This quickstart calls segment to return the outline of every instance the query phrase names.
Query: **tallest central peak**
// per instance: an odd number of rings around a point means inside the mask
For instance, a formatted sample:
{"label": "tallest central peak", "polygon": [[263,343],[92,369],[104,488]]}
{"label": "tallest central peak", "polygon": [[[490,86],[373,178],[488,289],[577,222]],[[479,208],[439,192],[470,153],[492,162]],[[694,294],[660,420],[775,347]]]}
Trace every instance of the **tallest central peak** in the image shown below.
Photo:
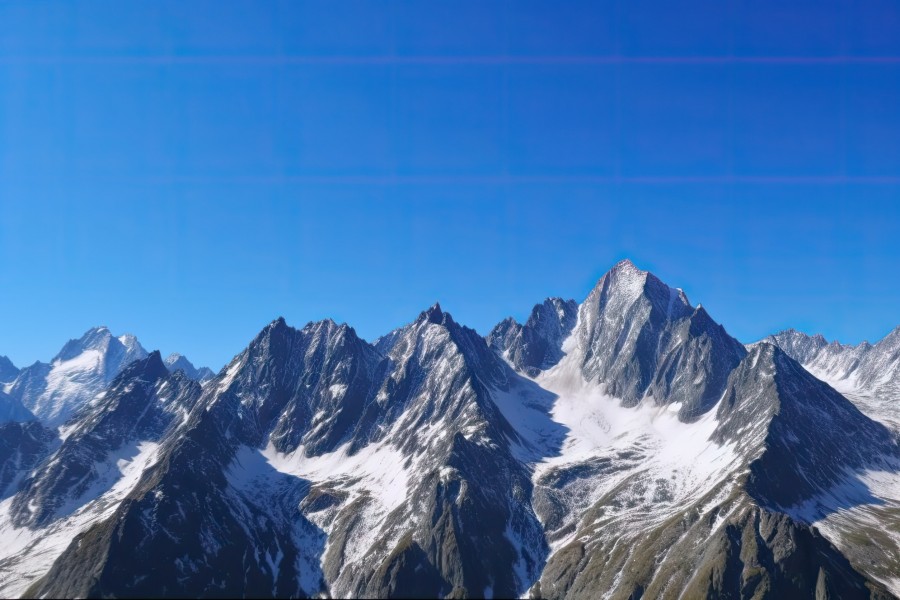
{"label": "tallest central peak", "polygon": [[684,292],[679,288],[672,288],[650,272],[639,268],[630,259],[623,259],[617,263],[599,280],[592,293],[601,295],[614,304],[619,304],[622,310],[642,297],[646,297],[656,304],[660,304],[662,311],[672,316],[673,311],[679,314],[692,308]]}
{"label": "tallest central peak", "polygon": [[641,272],[641,271],[630,259],[626,258],[621,260],[615,264],[611,271],[626,270]]}
{"label": "tallest central peak", "polygon": [[595,292],[600,293],[605,291],[607,295],[614,295],[619,302],[623,303],[622,309],[638,299],[643,293],[649,273],[638,268],[629,259],[624,259],[615,265],[600,279],[595,288]]}
{"label": "tallest central peak", "polygon": [[[688,420],[702,414],[715,403],[722,391],[729,372],[743,357],[745,350],[737,341],[730,337],[702,310],[693,309],[681,289],[670,287],[650,272],[639,269],[628,259],[618,263],[603,276],[579,309],[578,322],[574,331],[573,360],[580,362],[582,372],[586,379],[603,382],[610,394],[621,399],[628,405],[635,405],[649,395],[658,403],[683,403],[679,413],[682,418]],[[716,356],[714,363],[703,357]]]}

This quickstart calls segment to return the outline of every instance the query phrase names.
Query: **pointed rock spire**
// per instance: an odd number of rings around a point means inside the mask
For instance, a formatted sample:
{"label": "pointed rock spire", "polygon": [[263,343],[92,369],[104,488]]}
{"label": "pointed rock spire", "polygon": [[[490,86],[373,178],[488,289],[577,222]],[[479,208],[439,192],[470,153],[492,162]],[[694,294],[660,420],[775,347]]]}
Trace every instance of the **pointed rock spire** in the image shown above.
{"label": "pointed rock spire", "polygon": [[455,322],[453,320],[449,313],[444,312],[439,302],[435,302],[434,304],[424,311],[422,311],[416,320],[416,322],[426,322],[441,325],[447,325]]}
{"label": "pointed rock spire", "polygon": [[4,383],[13,381],[16,378],[20,371],[7,356],[0,356],[0,383]]}

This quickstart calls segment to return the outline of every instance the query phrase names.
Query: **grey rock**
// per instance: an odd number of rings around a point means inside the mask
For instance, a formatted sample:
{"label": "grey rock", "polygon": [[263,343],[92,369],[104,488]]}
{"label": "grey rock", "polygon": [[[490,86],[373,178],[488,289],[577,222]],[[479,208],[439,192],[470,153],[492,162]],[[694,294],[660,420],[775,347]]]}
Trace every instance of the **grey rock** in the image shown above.
{"label": "grey rock", "polygon": [[19,373],[19,369],[14,365],[8,357],[4,356],[0,356],[0,383],[4,383],[13,381]]}
{"label": "grey rock", "polygon": [[629,261],[622,261],[601,279],[579,309],[577,325],[574,332],[585,378],[603,385],[611,395],[622,399],[627,406],[634,406],[648,396],[657,404],[681,403],[679,414],[683,420],[692,420],[710,409],[721,396],[729,374],[747,353],[742,345],[728,335],[722,327],[713,321],[702,306],[693,309],[682,290],[671,288],[650,273],[638,269]]}
{"label": "grey rock", "polygon": [[574,300],[563,300],[559,298],[549,298],[542,303],[535,305],[526,323],[522,326],[510,317],[495,326],[487,337],[488,344],[503,356],[519,371],[534,376],[558,363],[563,356],[562,344],[571,332],[576,323],[578,306]]}
{"label": "grey rock", "polygon": [[167,368],[172,373],[181,370],[190,378],[201,383],[214,377],[215,373],[207,367],[196,368],[184,355],[177,353],[171,353],[164,361]]}
{"label": "grey rock", "polygon": [[[837,496],[835,491],[870,472],[898,472],[898,437],[803,368],[790,354],[818,355],[828,343],[798,340],[791,351],[767,342],[746,349],[682,293],[625,261],[604,275],[582,305],[553,298],[536,306],[524,326],[507,319],[484,338],[435,304],[409,323],[369,345],[351,327],[324,320],[296,329],[277,318],[222,370],[201,386],[182,368],[171,371],[156,352],[124,368],[101,393],[72,412],[61,442],[38,424],[9,424],[9,450],[0,449],[14,523],[38,532],[60,527],[71,510],[96,510],[95,516],[26,591],[28,597],[309,597],[460,597],[639,598],[890,598],[884,584],[898,568],[889,543],[873,551],[878,527],[850,522],[865,542],[836,547],[811,524],[868,502],[890,530],[900,519],[900,510],[887,499]],[[556,397],[544,379],[561,370],[628,410],[646,411],[681,428],[714,433],[707,442],[731,461],[711,483],[687,481],[701,490],[681,496],[673,478],[647,470],[659,450],[638,436],[634,442],[552,465],[567,449],[568,430],[555,420]],[[131,488],[101,510],[83,498],[112,484],[97,470],[138,441],[158,444],[155,456]],[[14,561],[0,564],[0,574],[17,568]],[[36,368],[29,377],[37,381],[47,376]],[[883,344],[883,356],[892,357],[892,343]],[[10,457],[29,456],[20,466]]]}

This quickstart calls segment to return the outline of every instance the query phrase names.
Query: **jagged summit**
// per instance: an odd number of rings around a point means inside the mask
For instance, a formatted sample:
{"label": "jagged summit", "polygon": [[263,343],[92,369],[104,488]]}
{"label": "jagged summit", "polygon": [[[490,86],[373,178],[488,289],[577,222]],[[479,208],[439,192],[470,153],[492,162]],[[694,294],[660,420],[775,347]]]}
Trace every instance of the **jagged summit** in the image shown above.
{"label": "jagged summit", "polygon": [[337,324],[334,320],[327,318],[316,321],[309,321],[303,327],[299,329],[288,324],[284,317],[279,316],[262,328],[252,341],[245,352],[253,348],[272,348],[272,340],[283,340],[300,334],[313,337],[330,336],[337,332],[343,332],[353,329],[345,324]]}
{"label": "jagged summit", "polygon": [[351,331],[355,334],[355,329],[347,323],[339,323],[330,318],[324,318],[319,320],[307,322],[302,328],[297,328],[287,323],[284,317],[280,316],[268,324],[257,334],[256,339],[261,338],[267,335],[271,332],[288,330],[293,331],[302,331],[329,334],[336,331],[344,332]]}
{"label": "jagged summit", "polygon": [[214,376],[214,372],[207,367],[202,367],[198,368],[194,366],[192,362],[183,355],[179,353],[172,353],[163,361],[170,372],[183,371],[187,377],[197,381],[206,381]]}
{"label": "jagged summit", "polygon": [[103,349],[113,337],[107,326],[97,326],[89,329],[79,338],[74,338],[68,341],[54,358],[52,362],[68,360],[89,349]]}
{"label": "jagged summit", "polygon": [[435,302],[433,305],[419,314],[415,321],[417,323],[422,322],[426,322],[439,325],[449,325],[455,323],[449,313],[444,312],[439,302]]}
{"label": "jagged summit", "polygon": [[160,350],[156,349],[149,352],[143,361],[134,361],[137,362],[144,362],[147,364],[157,365],[158,364],[165,366],[162,357]]}
{"label": "jagged summit", "polygon": [[582,304],[552,298],[536,306],[525,326],[506,318],[487,335],[488,344],[516,369],[533,377],[553,367],[565,357],[569,365],[574,363],[586,379],[604,385],[612,395],[633,406],[648,398],[658,404],[679,404],[682,418],[691,420],[711,408],[723,390],[728,375],[747,352],[702,306],[692,307],[683,291],[669,286],[651,273],[640,269],[626,258],[604,274]]}
{"label": "jagged summit", "polygon": [[278,316],[277,318],[270,322],[267,326],[263,328],[259,335],[262,335],[264,332],[277,329],[281,329],[290,327],[283,316]]}
{"label": "jagged summit", "polygon": [[630,262],[621,263],[604,275],[579,308],[577,325],[564,351],[579,363],[581,372],[586,379],[605,385],[613,396],[620,398],[629,406],[637,405],[646,397],[658,404],[680,404],[679,414],[685,419],[695,418],[710,408],[722,393],[728,375],[747,351],[709,316],[704,309],[694,309],[681,289],[670,287],[652,274],[638,269]]}
{"label": "jagged summit", "polygon": [[190,363],[190,361],[183,355],[179,353],[170,353],[164,361],[167,366],[171,366],[177,363],[181,363],[185,362]]}
{"label": "jagged summit", "polygon": [[617,262],[610,270],[610,272],[615,271],[621,271],[646,272],[638,268],[628,257]]}
{"label": "jagged summit", "polygon": [[900,326],[874,344],[865,341],[858,344],[843,344],[835,340],[829,343],[820,335],[811,336],[790,328],[764,339],[775,344],[816,377],[828,383],[852,399],[866,414],[896,430],[900,430],[900,414],[896,409],[896,403],[900,395]]}
{"label": "jagged summit", "polygon": [[[603,275],[582,303],[553,296],[533,305],[525,323],[505,318],[485,337],[457,322],[437,303],[371,345],[346,324],[323,318],[295,329],[281,317],[267,324],[227,366],[202,385],[188,376],[192,363],[177,352],[163,361],[158,350],[119,364],[108,382],[105,367],[119,346],[134,349],[136,342],[97,328],[72,345],[71,358],[41,365],[16,378],[15,389],[43,392],[50,382],[64,381],[62,399],[94,376],[97,384],[59,428],[33,423],[0,423],[0,536],[11,543],[0,547],[0,595],[42,597],[201,597],[535,597],[576,600],[599,597],[887,598],[900,584],[896,579],[900,542],[900,462],[896,436],[804,368],[790,354],[808,346],[816,356],[844,356],[848,348],[792,333],[744,348],[700,305],[692,306],[683,292],[624,259]],[[899,334],[862,351],[847,381],[862,386],[873,375],[882,386],[897,355]]]}
{"label": "jagged summit", "polygon": [[578,306],[574,300],[564,300],[560,298],[548,298],[543,302],[534,306],[525,324],[521,325],[511,317],[504,320],[492,329],[486,338],[488,344],[504,357],[514,368],[531,376],[535,376],[542,371],[551,368],[563,357],[562,347],[563,341],[568,337],[576,323]]}
{"label": "jagged summit", "polygon": [[0,356],[0,383],[3,383],[13,381],[19,373],[20,370],[16,367],[8,357],[4,356]]}
{"label": "jagged summit", "polygon": [[170,372],[162,357],[160,350],[152,350],[146,357],[134,360],[126,365],[117,376],[117,379],[126,379],[155,380],[166,377]]}
{"label": "jagged summit", "polygon": [[582,306],[599,304],[613,312],[622,312],[643,297],[670,318],[679,318],[693,309],[685,293],[679,288],[670,287],[650,271],[642,270],[626,259],[617,264],[599,279]]}
{"label": "jagged summit", "polygon": [[88,350],[95,350],[103,352],[108,352],[112,346],[113,351],[121,349],[125,352],[146,353],[140,345],[136,337],[132,334],[126,333],[119,336],[114,336],[107,326],[97,326],[89,329],[79,338],[69,340],[51,362],[64,361],[70,360]]}

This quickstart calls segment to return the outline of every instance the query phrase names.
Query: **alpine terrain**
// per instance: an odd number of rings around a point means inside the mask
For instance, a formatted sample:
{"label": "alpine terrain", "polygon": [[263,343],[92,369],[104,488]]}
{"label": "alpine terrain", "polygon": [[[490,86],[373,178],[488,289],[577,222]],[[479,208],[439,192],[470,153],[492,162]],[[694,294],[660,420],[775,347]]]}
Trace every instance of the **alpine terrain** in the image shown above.
{"label": "alpine terrain", "polygon": [[789,330],[747,346],[736,340],[701,305],[693,306],[684,293],[625,260],[606,273],[582,302],[551,297],[535,306],[525,323],[506,318],[485,335],[463,325],[436,303],[402,327],[370,343],[349,326],[325,320],[294,328],[279,318],[266,325],[218,374],[191,364],[184,356],[149,352],[131,335],[116,336],[103,326],[67,343],[53,360],[19,369],[0,357],[0,597],[112,597],[741,598],[900,598],[900,327],[875,345],[844,346]]}

